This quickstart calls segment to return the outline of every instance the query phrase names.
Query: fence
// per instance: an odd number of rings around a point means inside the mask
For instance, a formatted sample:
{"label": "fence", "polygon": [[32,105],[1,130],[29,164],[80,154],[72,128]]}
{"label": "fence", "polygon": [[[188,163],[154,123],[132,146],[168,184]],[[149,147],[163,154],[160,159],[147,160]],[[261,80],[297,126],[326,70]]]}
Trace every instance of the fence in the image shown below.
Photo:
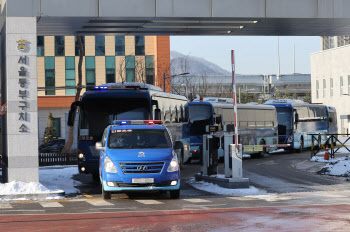
{"label": "fence", "polygon": [[74,165],[78,163],[77,160],[77,154],[75,153],[64,154],[58,153],[40,153],[39,158],[39,166],[43,166],[62,165]]}
{"label": "fence", "polygon": [[[339,149],[343,147],[350,153],[350,149],[344,145],[350,140],[350,134],[307,134],[312,136],[311,153],[311,158],[321,151],[321,149],[325,149],[327,145],[329,145],[330,153],[330,157],[334,159],[334,154],[339,151]],[[349,137],[344,141],[346,142],[341,142],[338,138],[338,136],[345,136]],[[335,147],[336,143],[337,143],[341,144],[337,147]],[[325,140],[325,143],[322,143],[322,140]]]}

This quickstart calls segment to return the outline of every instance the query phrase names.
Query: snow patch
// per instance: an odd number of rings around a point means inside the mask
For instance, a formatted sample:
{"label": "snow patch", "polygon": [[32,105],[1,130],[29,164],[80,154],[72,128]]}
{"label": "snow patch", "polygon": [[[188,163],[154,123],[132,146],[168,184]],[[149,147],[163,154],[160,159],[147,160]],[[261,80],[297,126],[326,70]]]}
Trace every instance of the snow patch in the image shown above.
{"label": "snow patch", "polygon": [[32,182],[28,183],[16,181],[11,182],[3,184],[0,185],[0,195],[4,195],[23,194],[31,194],[50,193],[55,193],[64,192],[61,190],[57,189],[51,190],[42,185],[43,184]]}
{"label": "snow patch", "polygon": [[249,187],[251,188],[239,189],[230,189],[224,188],[212,183],[210,183],[203,181],[197,181],[193,178],[188,181],[188,184],[197,189],[208,192],[220,195],[233,196],[242,196],[255,195],[259,195],[267,193],[265,190],[261,190],[256,188],[252,186]]}

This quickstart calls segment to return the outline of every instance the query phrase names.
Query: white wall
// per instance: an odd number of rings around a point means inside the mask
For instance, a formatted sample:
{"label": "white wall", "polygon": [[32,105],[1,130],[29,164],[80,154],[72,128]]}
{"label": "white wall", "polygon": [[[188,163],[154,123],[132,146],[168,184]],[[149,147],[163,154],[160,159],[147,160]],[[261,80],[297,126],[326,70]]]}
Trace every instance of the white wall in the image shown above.
{"label": "white wall", "polygon": [[[343,94],[350,94],[348,86],[349,86],[348,77],[350,74],[350,45],[341,47],[322,51],[311,55],[311,77],[312,99],[312,103],[320,103],[331,106],[335,107],[337,111],[338,131],[340,134],[341,130],[341,124],[340,115],[350,115],[350,109],[349,105],[350,97],[349,95],[341,95],[340,90],[340,77],[343,76]],[[319,82],[319,99],[316,98],[316,83],[317,79]],[[327,80],[326,81],[326,95],[327,96],[323,97],[323,79]],[[330,91],[330,78],[333,78],[333,96],[331,96]],[[349,123],[345,122],[346,129]]]}

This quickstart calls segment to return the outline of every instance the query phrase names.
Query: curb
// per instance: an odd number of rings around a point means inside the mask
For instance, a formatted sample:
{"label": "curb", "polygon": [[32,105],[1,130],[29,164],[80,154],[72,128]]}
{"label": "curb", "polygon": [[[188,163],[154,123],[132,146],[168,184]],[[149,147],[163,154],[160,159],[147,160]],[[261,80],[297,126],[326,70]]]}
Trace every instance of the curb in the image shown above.
{"label": "curb", "polygon": [[60,197],[65,196],[65,192],[63,190],[62,192],[50,193],[44,193],[28,194],[24,194],[6,195],[0,195],[0,199],[11,200],[21,200],[25,199],[26,200],[30,200],[45,199],[51,197]]}

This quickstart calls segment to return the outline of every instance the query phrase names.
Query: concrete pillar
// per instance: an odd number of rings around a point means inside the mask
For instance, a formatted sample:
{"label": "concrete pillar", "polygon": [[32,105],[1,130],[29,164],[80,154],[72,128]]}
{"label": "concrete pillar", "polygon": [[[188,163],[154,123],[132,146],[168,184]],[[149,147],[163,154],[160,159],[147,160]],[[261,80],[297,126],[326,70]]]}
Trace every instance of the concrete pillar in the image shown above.
{"label": "concrete pillar", "polygon": [[3,145],[2,154],[4,155],[3,178],[3,182],[19,181],[28,182],[39,182],[38,145],[38,118],[37,95],[37,34],[36,17],[6,17],[4,26],[1,33],[1,52],[2,106],[7,105],[7,113],[3,112],[2,119],[2,139]]}

